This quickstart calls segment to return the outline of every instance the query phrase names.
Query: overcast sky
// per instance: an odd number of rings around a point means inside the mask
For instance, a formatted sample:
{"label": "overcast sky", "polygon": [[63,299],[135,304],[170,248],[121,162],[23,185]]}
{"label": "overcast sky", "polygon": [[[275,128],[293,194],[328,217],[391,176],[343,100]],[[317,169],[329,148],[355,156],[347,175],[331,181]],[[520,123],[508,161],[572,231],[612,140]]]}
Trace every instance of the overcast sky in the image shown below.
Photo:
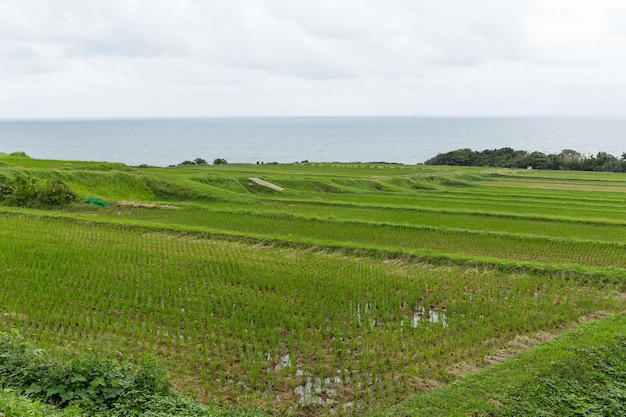
{"label": "overcast sky", "polygon": [[0,118],[78,117],[366,115],[626,115],[626,0],[100,0],[0,0]]}

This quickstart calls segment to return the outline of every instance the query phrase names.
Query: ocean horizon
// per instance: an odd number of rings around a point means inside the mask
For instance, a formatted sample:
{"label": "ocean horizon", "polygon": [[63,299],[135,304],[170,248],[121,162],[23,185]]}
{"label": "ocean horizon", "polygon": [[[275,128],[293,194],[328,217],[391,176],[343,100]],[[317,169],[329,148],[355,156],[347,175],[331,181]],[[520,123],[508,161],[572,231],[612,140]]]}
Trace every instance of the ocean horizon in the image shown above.
{"label": "ocean horizon", "polygon": [[217,158],[224,158],[230,163],[288,163],[306,160],[313,162],[385,162],[417,165],[438,154],[461,148],[468,148],[478,151],[508,147],[520,150],[557,153],[564,149],[573,149],[585,155],[595,155],[599,152],[607,152],[619,158],[626,150],[626,118],[610,117],[425,117],[401,116],[355,117],[196,117],[57,119],[20,119],[0,120],[0,153],[24,152],[33,158],[48,159],[120,162],[130,165],[166,166],[201,157],[210,162]]}

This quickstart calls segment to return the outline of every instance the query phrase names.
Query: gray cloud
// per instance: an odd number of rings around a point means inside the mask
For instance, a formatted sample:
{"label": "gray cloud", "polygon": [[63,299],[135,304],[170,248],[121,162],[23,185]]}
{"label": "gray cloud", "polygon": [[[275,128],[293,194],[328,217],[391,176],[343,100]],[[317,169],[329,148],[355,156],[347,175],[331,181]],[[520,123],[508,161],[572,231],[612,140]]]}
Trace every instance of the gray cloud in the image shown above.
{"label": "gray cloud", "polygon": [[[615,112],[616,102],[626,106],[625,56],[622,52],[626,46],[626,6],[619,0],[471,0],[384,0],[213,0],[91,0],[0,0],[0,117],[50,115],[62,112],[78,115],[324,114],[485,114]],[[39,98],[37,106],[28,105]]]}

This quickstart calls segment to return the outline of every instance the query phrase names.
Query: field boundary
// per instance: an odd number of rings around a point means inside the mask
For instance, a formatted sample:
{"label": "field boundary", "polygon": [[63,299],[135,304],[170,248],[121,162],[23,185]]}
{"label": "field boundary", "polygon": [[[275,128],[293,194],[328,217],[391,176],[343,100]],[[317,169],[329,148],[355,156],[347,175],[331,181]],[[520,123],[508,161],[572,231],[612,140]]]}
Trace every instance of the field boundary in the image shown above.
{"label": "field boundary", "polygon": [[[536,235],[528,233],[516,233],[510,232],[488,231],[477,229],[467,229],[455,227],[419,225],[414,224],[361,220],[358,221],[328,217],[310,215],[288,214],[280,212],[246,210],[236,209],[223,209],[215,210],[207,209],[208,212],[215,212],[233,214],[251,215],[262,218],[267,218],[298,219],[330,223],[356,225],[365,225],[385,227],[397,229],[420,230],[472,235],[481,235],[491,237],[505,237],[515,238],[521,240],[535,240],[550,242],[600,243],[604,245],[622,248],[626,248],[626,243],[608,240],[603,240],[572,238],[561,238],[557,237]],[[620,226],[626,226],[626,222],[622,223],[580,222],[576,222],[572,221],[571,223],[589,224],[590,225],[598,224]],[[542,218],[537,218],[537,220],[547,220]],[[475,213],[460,213],[463,214],[477,214]]]}
{"label": "field boundary", "polygon": [[509,402],[514,401],[519,389],[527,385],[538,386],[538,377],[542,372],[556,366],[558,362],[565,362],[583,353],[591,352],[595,349],[604,347],[623,338],[623,332],[626,327],[626,316],[623,312],[596,320],[569,327],[561,331],[554,337],[516,353],[504,361],[491,365],[460,378],[455,383],[414,395],[395,405],[366,414],[367,417],[384,417],[417,415],[432,416],[447,416],[476,415],[475,410],[482,410],[485,415],[502,415],[497,412],[507,405],[501,401]]}
{"label": "field boundary", "polygon": [[328,253],[337,253],[348,256],[355,256],[417,264],[428,264],[438,266],[453,265],[512,273],[526,273],[544,276],[555,276],[587,282],[601,282],[621,284],[626,287],[626,272],[622,269],[612,269],[608,270],[569,264],[557,265],[553,264],[513,261],[495,258],[479,257],[449,253],[441,253],[430,251],[415,251],[377,247],[369,245],[345,244],[339,242],[302,239],[228,231],[188,226],[171,226],[157,223],[120,221],[113,219],[103,220],[56,212],[46,213],[23,210],[6,210],[2,207],[0,214],[52,219],[61,221],[117,227],[154,232],[164,232],[176,235],[248,243],[270,247],[278,247],[318,251]]}

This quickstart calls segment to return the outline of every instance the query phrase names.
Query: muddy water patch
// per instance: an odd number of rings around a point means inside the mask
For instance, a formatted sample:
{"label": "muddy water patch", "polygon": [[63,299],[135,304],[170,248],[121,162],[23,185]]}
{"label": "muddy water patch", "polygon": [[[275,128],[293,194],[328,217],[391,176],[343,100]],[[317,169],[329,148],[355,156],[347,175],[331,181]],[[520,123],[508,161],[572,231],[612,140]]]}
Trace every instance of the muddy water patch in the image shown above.
{"label": "muddy water patch", "polygon": [[[294,375],[297,379],[298,383],[286,392],[281,392],[275,393],[274,398],[275,402],[291,401],[295,400],[300,406],[324,406],[333,407],[340,406],[347,410],[355,405],[352,401],[345,401],[345,393],[350,390],[347,386],[353,382],[350,371],[338,369],[335,375],[331,376],[317,376],[298,365],[294,368]],[[278,372],[284,369],[293,367],[292,355],[288,353],[279,357],[273,365],[267,367],[267,372]],[[271,355],[267,355],[268,361],[272,361]]]}
{"label": "muddy water patch", "polygon": [[[400,322],[400,327],[410,326],[414,328],[429,324],[439,325],[446,329],[449,325],[447,311],[445,307],[430,306],[429,308],[422,306],[416,306],[411,316],[404,314]],[[367,302],[357,304],[355,310],[356,320],[358,327],[367,326],[371,328],[378,327],[391,327],[394,323],[382,319],[379,315],[377,304]]]}
{"label": "muddy water patch", "polygon": [[427,323],[438,324],[445,328],[449,327],[448,326],[448,321],[445,307],[443,308],[430,307],[427,311],[424,306],[419,306],[414,312],[412,318],[412,327],[416,328],[422,324]]}

